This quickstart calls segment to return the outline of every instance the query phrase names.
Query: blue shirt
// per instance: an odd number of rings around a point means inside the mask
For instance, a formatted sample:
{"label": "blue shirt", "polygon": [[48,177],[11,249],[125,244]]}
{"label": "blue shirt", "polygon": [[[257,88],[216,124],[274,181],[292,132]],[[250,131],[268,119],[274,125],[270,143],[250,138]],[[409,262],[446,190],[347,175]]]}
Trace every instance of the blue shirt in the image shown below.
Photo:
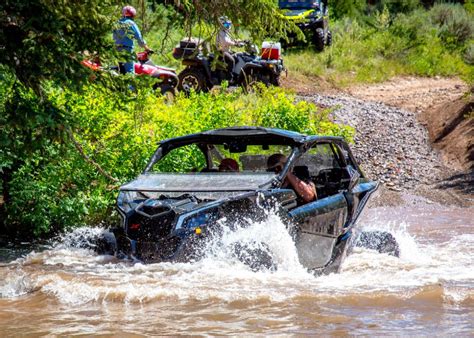
{"label": "blue shirt", "polygon": [[117,47],[119,50],[124,49],[131,51],[133,51],[134,47],[134,38],[138,43],[143,48],[146,44],[137,25],[131,18],[127,17],[122,17],[116,24],[116,28],[113,32],[113,38]]}

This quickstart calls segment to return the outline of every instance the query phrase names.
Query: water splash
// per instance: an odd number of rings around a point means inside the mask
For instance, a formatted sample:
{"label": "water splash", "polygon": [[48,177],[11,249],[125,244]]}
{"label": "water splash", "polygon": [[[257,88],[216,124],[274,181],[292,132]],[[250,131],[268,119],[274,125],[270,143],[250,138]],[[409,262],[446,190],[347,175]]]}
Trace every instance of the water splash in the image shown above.
{"label": "water splash", "polygon": [[[233,224],[234,231],[225,231],[220,241],[212,243],[205,258],[195,263],[182,263],[136,264],[96,255],[82,246],[91,244],[102,228],[81,228],[65,235],[48,250],[34,253],[0,268],[0,297],[9,299],[34,292],[50,295],[66,304],[105,303],[111,302],[138,303],[169,301],[210,301],[217,300],[226,302],[243,301],[262,301],[283,302],[301,297],[311,297],[315,299],[354,296],[408,298],[427,292],[433,294],[432,287],[439,289],[446,302],[459,303],[473,298],[474,273],[471,268],[474,244],[474,234],[464,233],[455,233],[449,238],[439,241],[426,239],[426,230],[407,216],[400,220],[388,215],[387,209],[373,209],[362,222],[364,230],[387,230],[395,236],[401,248],[400,258],[357,247],[343,264],[341,273],[315,277],[300,265],[294,243],[283,222],[273,213],[269,213],[264,221],[254,222],[247,220],[248,226]],[[232,251],[227,249],[235,243],[244,243],[252,247],[265,242],[278,266],[276,271],[267,270],[255,272],[236,258]]]}

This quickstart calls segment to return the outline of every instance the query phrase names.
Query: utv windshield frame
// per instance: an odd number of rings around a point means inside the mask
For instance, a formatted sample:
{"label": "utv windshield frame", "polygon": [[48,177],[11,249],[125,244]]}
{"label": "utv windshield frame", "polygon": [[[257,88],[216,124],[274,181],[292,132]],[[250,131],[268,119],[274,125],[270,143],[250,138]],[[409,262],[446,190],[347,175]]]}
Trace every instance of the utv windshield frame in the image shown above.
{"label": "utv windshield frame", "polygon": [[[308,136],[295,132],[277,129],[258,127],[234,127],[230,128],[218,129],[160,141],[158,147],[142,174],[147,174],[151,172],[154,165],[167,155],[171,151],[177,148],[193,144],[197,144],[203,152],[208,166],[212,165],[209,153],[211,150],[208,145],[221,144],[233,144],[237,148],[242,145],[275,145],[288,146],[292,147],[292,152],[288,155],[288,159],[285,166],[280,174],[275,177],[281,182],[286,175],[289,169],[296,161],[301,156],[309,149],[319,143],[326,143],[334,145],[334,150],[342,161],[341,166],[345,166],[350,165],[359,172],[363,179],[365,176],[359,167],[348,145],[341,137],[325,136]],[[343,150],[346,155],[342,154]]]}

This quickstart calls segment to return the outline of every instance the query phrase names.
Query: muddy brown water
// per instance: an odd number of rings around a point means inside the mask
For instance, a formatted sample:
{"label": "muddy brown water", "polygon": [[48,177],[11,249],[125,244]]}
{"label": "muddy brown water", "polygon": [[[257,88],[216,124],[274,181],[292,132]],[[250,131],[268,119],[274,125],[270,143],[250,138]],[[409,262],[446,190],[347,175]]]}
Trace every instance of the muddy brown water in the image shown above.
{"label": "muddy brown water", "polygon": [[3,261],[0,265],[0,328],[2,336],[35,335],[174,335],[178,334],[209,335],[237,334],[241,335],[274,334],[307,335],[321,334],[330,335],[376,334],[405,335],[474,335],[474,209],[461,209],[420,203],[402,207],[368,209],[359,223],[363,228],[388,230],[394,234],[401,247],[401,257],[397,258],[357,247],[345,260],[340,273],[317,277],[306,272],[299,264],[293,243],[279,220],[272,215],[264,222],[228,236],[227,242],[256,238],[265,241],[275,254],[279,269],[275,272],[253,272],[230,257],[225,250],[216,247],[205,260],[191,264],[132,264],[94,255],[89,251],[70,247],[82,235],[97,232],[95,228],[85,228],[66,236],[47,250],[23,254],[14,260],[3,251]]}

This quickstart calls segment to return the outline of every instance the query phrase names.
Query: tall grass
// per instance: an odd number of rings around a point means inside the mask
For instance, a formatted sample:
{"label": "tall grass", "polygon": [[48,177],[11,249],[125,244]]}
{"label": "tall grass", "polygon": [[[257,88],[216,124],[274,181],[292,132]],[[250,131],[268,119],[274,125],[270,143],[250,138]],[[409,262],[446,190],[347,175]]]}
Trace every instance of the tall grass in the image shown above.
{"label": "tall grass", "polygon": [[386,9],[362,20],[352,19],[344,19],[330,23],[333,34],[333,46],[318,54],[310,48],[287,51],[284,55],[289,71],[308,76],[322,77],[339,86],[346,86],[354,83],[382,81],[397,75],[441,76],[459,76],[469,83],[474,83],[474,72],[471,61],[474,32],[474,15],[470,14],[460,5],[441,4],[435,6],[429,11],[420,9],[404,14],[390,15]]}

